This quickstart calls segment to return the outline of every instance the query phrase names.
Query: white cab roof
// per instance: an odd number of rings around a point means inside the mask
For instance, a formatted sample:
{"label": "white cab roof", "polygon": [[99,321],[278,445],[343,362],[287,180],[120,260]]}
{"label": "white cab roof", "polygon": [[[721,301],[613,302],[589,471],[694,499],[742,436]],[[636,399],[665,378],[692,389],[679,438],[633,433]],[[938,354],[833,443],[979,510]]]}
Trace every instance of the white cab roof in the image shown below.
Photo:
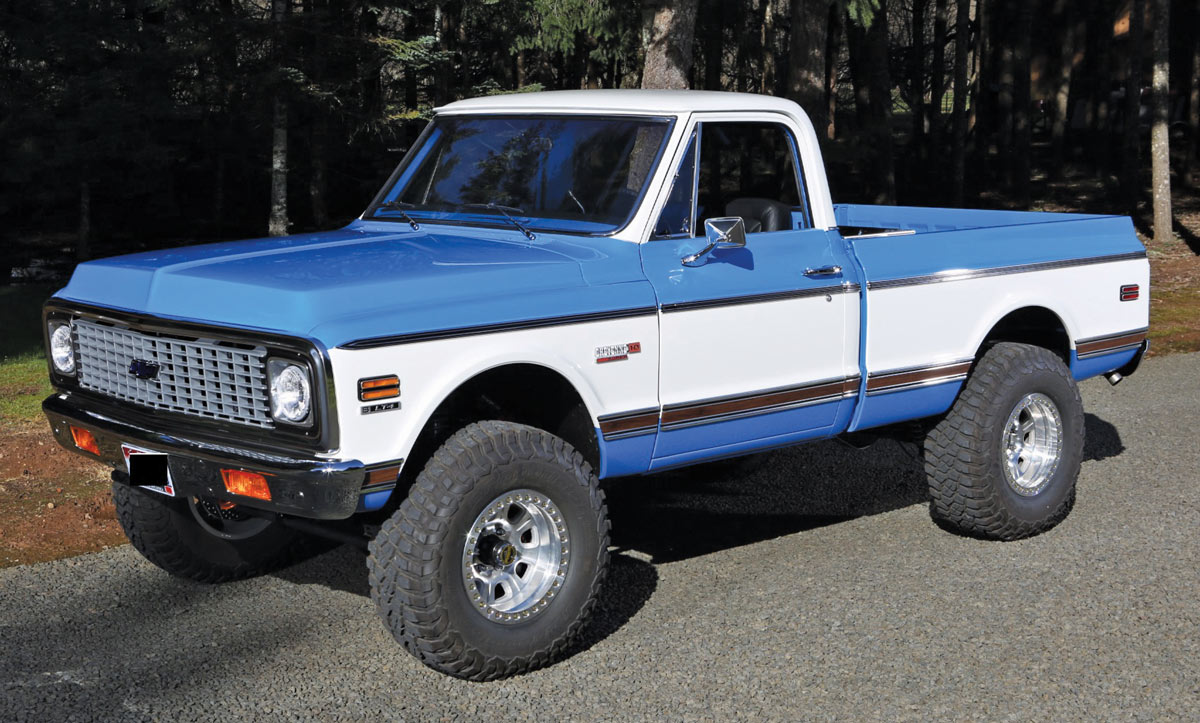
{"label": "white cab roof", "polygon": [[670,90],[597,89],[515,93],[474,98],[454,102],[438,108],[438,112],[549,111],[601,111],[673,115],[694,112],[731,111],[774,111],[799,116],[805,115],[798,105],[787,99],[764,95],[713,91]]}

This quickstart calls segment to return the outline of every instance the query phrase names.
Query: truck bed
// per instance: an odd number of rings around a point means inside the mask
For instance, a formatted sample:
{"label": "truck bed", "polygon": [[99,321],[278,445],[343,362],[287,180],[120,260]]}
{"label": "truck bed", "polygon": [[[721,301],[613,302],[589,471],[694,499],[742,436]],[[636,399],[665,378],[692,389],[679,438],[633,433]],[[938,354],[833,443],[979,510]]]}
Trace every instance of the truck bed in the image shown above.
{"label": "truck bed", "polygon": [[852,231],[861,231],[875,233],[890,231],[904,231],[924,233],[1030,225],[1039,225],[1072,221],[1122,218],[1109,215],[962,209],[852,204],[835,204],[834,209],[836,219],[840,227],[851,230],[846,236],[860,235]]}

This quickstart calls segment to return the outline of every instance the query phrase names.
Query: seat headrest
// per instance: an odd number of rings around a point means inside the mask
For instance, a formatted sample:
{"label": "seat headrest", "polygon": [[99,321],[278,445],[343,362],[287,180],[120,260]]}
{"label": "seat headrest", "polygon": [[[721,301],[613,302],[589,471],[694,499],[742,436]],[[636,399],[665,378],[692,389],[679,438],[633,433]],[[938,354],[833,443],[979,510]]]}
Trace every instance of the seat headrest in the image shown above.
{"label": "seat headrest", "polygon": [[783,203],[769,199],[748,197],[735,199],[727,205],[725,210],[727,215],[741,217],[745,224],[747,233],[777,231],[791,228],[791,207]]}

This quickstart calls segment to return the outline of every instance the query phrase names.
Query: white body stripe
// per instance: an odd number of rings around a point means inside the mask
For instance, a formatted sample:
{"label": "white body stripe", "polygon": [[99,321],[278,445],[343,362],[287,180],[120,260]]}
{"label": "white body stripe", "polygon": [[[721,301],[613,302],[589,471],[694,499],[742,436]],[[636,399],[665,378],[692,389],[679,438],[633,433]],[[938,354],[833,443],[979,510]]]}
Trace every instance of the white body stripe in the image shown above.
{"label": "white body stripe", "polygon": [[[438,405],[463,383],[485,371],[508,364],[524,363],[545,366],[567,379],[581,396],[595,425],[597,416],[657,406],[658,352],[658,322],[654,314],[632,318],[481,335],[360,350],[330,349],[336,387],[341,446],[335,457],[360,460],[369,464],[407,457],[419,433]],[[397,374],[401,381],[401,409],[363,415],[360,408],[372,403],[357,400],[357,380],[387,374]],[[641,341],[642,351],[622,361],[596,364],[594,351],[597,346]],[[528,394],[537,396],[538,390],[529,389]]]}
{"label": "white body stripe", "polygon": [[857,375],[858,294],[834,293],[827,300],[825,295],[771,302],[684,311],[662,315],[662,404],[668,405]]}
{"label": "white body stripe", "polygon": [[[1057,314],[1064,324],[1073,349],[1076,340],[1145,327],[1148,310],[1149,265],[1144,259],[892,288],[868,291],[867,349],[866,360],[868,372],[878,372],[972,358],[989,330],[1008,313],[1026,307],[1044,307]],[[1137,301],[1120,302],[1119,287],[1125,284],[1139,284],[1143,292]]]}

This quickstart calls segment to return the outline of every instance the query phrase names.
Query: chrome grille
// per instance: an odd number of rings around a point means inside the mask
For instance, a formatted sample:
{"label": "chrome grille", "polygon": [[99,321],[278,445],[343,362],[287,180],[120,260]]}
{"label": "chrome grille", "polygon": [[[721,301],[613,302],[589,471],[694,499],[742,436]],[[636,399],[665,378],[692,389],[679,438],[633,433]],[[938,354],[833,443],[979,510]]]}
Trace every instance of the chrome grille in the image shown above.
{"label": "chrome grille", "polygon": [[[261,427],[273,427],[266,375],[266,348],[238,348],[203,339],[189,340],[144,334],[138,331],[76,319],[74,325],[81,387],[151,408]],[[159,369],[155,378],[141,379],[131,373],[130,366],[134,359],[157,364]]]}

